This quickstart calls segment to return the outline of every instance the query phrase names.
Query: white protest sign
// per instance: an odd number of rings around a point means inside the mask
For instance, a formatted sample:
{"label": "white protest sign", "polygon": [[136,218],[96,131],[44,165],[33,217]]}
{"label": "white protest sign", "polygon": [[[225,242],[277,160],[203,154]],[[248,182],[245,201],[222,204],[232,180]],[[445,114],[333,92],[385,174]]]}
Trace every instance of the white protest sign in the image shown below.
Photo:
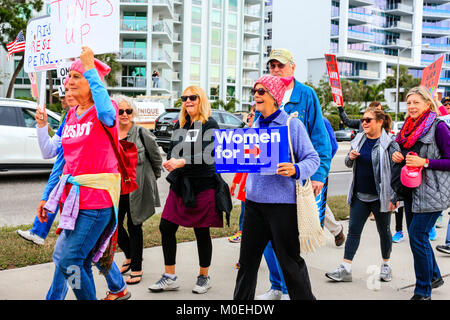
{"label": "white protest sign", "polygon": [[51,9],[51,19],[56,45],[55,49],[59,58],[69,58],[80,56],[82,46],[87,46],[91,48],[95,54],[115,52],[119,52],[120,14],[119,0],[55,0],[50,3]]}
{"label": "white protest sign", "polygon": [[24,68],[25,72],[30,73],[40,71],[55,69],[57,64],[61,59],[55,53],[54,28],[51,22],[51,17],[47,15],[38,18],[30,19],[27,26],[26,33],[26,44],[25,49]]}
{"label": "white protest sign", "polygon": [[57,65],[57,78],[60,78],[62,82],[69,74],[70,67],[73,62],[71,61],[69,62],[63,62]]}

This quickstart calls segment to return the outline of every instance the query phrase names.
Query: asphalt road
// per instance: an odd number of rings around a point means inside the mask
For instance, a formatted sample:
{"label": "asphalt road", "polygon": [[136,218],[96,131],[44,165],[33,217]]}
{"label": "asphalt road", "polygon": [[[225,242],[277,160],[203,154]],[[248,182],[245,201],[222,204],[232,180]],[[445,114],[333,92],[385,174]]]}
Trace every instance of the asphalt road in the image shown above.
{"label": "asphalt road", "polygon": [[[49,176],[49,171],[22,171],[20,172],[14,172],[0,173],[0,226],[13,226],[32,223],[36,214],[36,208],[39,202]],[[349,148],[349,143],[342,141],[339,145],[339,149],[332,161],[328,195],[342,195],[347,193],[349,185],[350,174],[349,169],[345,167],[344,160]],[[164,204],[169,192],[169,186],[165,178],[168,172],[164,172],[162,177],[158,181],[158,185],[161,201]],[[224,174],[223,178],[230,184],[234,174]],[[161,212],[163,208],[158,208],[156,212]],[[161,151],[164,159],[165,154]]]}

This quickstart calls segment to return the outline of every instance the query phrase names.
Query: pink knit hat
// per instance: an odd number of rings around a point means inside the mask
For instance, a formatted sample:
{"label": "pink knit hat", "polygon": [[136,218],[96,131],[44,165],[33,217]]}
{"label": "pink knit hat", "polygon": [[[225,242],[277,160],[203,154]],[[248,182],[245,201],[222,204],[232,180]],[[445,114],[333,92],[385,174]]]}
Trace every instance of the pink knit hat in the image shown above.
{"label": "pink knit hat", "polygon": [[264,75],[255,82],[254,89],[258,83],[266,87],[269,93],[274,99],[277,103],[279,108],[281,106],[284,95],[288,85],[291,83],[294,78],[293,76],[284,78],[268,75]]}
{"label": "pink knit hat", "polygon": [[[95,58],[94,59],[94,65],[99,75],[101,80],[103,81],[104,77],[110,72],[111,68],[107,65],[99,60]],[[70,67],[70,70],[76,71],[82,74],[85,72],[85,71],[80,59],[78,59],[72,63]]]}

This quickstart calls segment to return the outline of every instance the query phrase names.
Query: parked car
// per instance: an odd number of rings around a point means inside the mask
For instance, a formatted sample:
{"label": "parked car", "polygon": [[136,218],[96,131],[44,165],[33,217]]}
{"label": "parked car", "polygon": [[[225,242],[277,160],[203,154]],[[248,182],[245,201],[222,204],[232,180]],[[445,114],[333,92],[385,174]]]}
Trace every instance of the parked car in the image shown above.
{"label": "parked car", "polygon": [[344,129],[336,131],[335,132],[336,139],[338,142],[343,141],[351,141],[355,137],[358,132],[358,130],[347,128],[348,129]]}
{"label": "parked car", "polygon": [[[5,171],[15,169],[31,169],[52,168],[55,159],[51,159],[43,160],[37,139],[35,115],[37,106],[35,102],[25,100],[0,98],[0,171]],[[55,131],[59,128],[60,115],[49,110],[47,110],[49,126]]]}
{"label": "parked car", "polygon": [[[155,123],[155,128],[154,133],[156,137],[156,141],[158,145],[162,147],[163,151],[167,153],[173,131],[174,126],[178,121],[179,112],[182,109],[178,108],[165,109],[167,110],[162,115],[158,117]],[[228,112],[223,110],[212,109],[212,117],[218,122],[220,129],[227,129],[244,128],[247,124],[239,118]]]}
{"label": "parked car", "polygon": [[393,122],[392,131],[393,135],[395,136],[399,133],[403,126],[404,122],[405,121],[401,121],[395,122],[395,121]]}

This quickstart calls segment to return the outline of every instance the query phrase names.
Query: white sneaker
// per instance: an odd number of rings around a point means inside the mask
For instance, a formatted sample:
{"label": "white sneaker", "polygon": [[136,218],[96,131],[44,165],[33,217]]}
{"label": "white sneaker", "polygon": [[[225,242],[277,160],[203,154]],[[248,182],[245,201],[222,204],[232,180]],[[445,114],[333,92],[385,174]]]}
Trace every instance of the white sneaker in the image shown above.
{"label": "white sneaker", "polygon": [[17,229],[17,234],[21,236],[21,237],[38,245],[44,245],[45,239],[33,233],[29,230],[25,231],[19,229],[18,231]]}
{"label": "white sneaker", "polygon": [[192,290],[193,293],[202,294],[206,293],[211,287],[211,284],[210,277],[208,276],[199,275],[197,279],[197,283],[196,284]]}
{"label": "white sneaker", "polygon": [[265,293],[256,297],[256,300],[280,300],[282,296],[282,291],[273,289],[270,289]]}
{"label": "white sneaker", "polygon": [[178,290],[179,288],[178,278],[176,276],[173,280],[164,274],[163,274],[161,278],[155,284],[151,285],[148,289],[153,292],[158,292],[167,291]]}
{"label": "white sneaker", "polygon": [[282,294],[280,301],[281,300],[290,300],[289,294]]}

